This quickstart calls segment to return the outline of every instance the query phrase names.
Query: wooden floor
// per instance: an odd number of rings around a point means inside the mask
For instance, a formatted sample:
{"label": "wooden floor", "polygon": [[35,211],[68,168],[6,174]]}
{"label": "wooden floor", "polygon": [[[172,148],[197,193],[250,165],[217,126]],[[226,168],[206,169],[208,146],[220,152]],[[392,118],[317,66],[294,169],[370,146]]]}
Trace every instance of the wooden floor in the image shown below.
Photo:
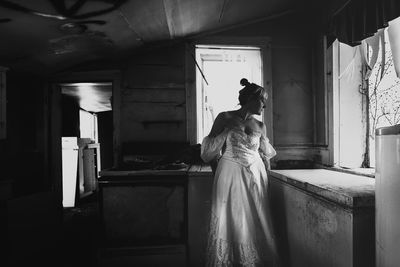
{"label": "wooden floor", "polygon": [[113,266],[118,267],[127,266],[150,267],[186,267],[186,252],[184,246],[171,246],[169,247],[155,247],[146,249],[136,248],[103,249],[99,250],[98,266],[103,267]]}
{"label": "wooden floor", "polygon": [[93,266],[98,266],[97,252],[101,244],[100,225],[97,200],[95,194],[83,202],[78,204],[77,207],[73,208],[64,209],[63,224],[63,242],[62,246],[63,254],[63,262],[61,266],[86,266],[84,267]]}

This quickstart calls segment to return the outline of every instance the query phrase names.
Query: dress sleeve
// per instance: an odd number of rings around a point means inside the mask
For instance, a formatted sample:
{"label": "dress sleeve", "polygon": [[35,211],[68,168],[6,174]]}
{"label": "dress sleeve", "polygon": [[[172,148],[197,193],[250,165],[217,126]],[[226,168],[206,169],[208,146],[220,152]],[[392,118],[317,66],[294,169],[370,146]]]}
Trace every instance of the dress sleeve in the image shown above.
{"label": "dress sleeve", "polygon": [[263,135],[262,135],[260,139],[260,151],[265,158],[269,160],[270,159],[276,155],[276,151],[272,146],[270,143],[268,138]]}
{"label": "dress sleeve", "polygon": [[222,133],[217,136],[213,137],[206,136],[203,140],[202,142],[201,149],[201,158],[202,158],[204,162],[209,162],[219,156],[226,139],[228,132],[226,128]]}

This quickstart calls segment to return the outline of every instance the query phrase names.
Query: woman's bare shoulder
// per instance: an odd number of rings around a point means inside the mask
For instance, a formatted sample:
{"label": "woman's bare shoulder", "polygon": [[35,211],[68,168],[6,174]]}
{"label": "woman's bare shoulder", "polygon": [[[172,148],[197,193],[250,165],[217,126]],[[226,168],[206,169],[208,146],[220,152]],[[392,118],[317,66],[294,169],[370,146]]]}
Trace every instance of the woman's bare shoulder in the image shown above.
{"label": "woman's bare shoulder", "polygon": [[266,133],[266,127],[265,123],[259,120],[255,119],[254,120],[258,128],[261,132],[261,133],[265,135]]}
{"label": "woman's bare shoulder", "polygon": [[227,119],[228,121],[226,112],[222,112],[218,114],[213,123],[213,125],[209,134],[209,136],[214,137],[221,133],[225,127],[226,125]]}
{"label": "woman's bare shoulder", "polygon": [[220,112],[217,117],[217,118],[225,120],[227,119],[231,119],[234,115],[235,114],[234,111],[222,111],[224,112]]}

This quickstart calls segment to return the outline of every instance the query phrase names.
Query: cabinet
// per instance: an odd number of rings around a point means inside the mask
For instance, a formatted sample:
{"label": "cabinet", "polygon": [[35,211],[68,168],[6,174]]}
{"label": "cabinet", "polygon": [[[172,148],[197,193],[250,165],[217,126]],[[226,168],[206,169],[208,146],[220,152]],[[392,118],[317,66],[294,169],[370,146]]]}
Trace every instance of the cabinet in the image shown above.
{"label": "cabinet", "polygon": [[211,199],[213,183],[213,175],[211,169],[208,165],[193,165],[189,171],[188,182],[188,235],[189,257],[189,266],[194,267],[198,267],[205,266],[206,249],[211,207]]}
{"label": "cabinet", "polygon": [[187,188],[187,170],[136,170],[131,171],[101,170],[99,181],[99,202],[102,231],[105,242],[99,256],[100,266],[163,266],[186,267],[187,255],[187,208],[185,203]]}
{"label": "cabinet", "polygon": [[343,267],[375,267],[375,209],[374,205],[375,193],[375,179],[326,169],[296,169],[294,170],[272,170],[269,174],[272,215],[278,243],[282,256],[283,266],[302,267],[338,266]]}

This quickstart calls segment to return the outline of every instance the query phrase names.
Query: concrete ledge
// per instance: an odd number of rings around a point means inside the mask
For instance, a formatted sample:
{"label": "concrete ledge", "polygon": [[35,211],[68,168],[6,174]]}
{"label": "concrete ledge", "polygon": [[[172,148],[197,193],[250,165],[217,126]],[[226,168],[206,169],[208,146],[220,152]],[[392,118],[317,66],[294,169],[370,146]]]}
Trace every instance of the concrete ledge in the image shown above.
{"label": "concrete ledge", "polygon": [[269,175],[284,182],[292,185],[305,191],[318,196],[350,208],[369,207],[373,207],[375,204],[375,179],[357,175],[323,169],[299,169],[297,170],[273,170],[269,171]]}

